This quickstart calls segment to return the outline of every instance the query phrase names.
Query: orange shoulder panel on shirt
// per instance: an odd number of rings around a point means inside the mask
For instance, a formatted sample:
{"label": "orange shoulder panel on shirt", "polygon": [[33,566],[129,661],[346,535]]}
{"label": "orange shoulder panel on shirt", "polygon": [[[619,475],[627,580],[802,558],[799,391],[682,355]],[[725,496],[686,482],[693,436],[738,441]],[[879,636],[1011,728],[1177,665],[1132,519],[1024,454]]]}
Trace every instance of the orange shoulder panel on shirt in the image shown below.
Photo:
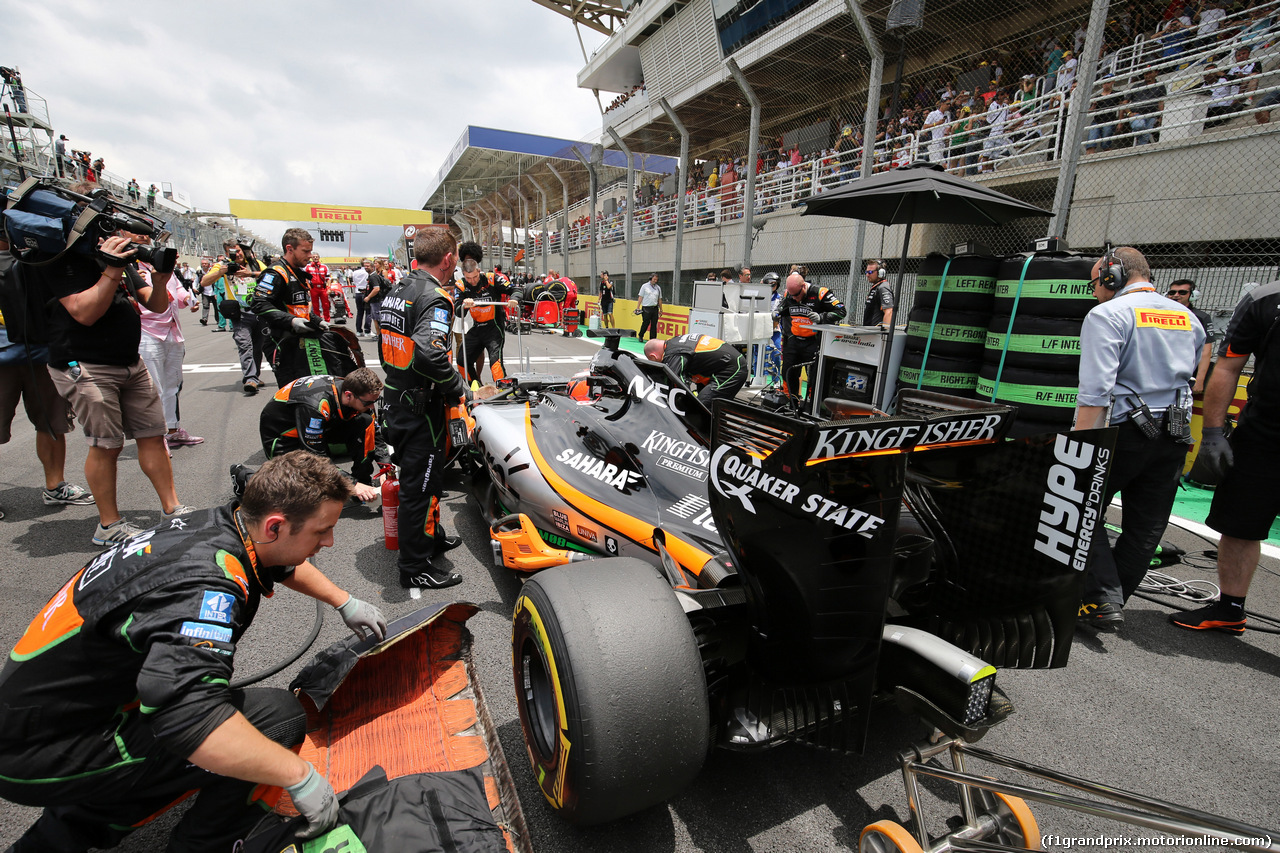
{"label": "orange shoulder panel on shirt", "polygon": [[74,602],[74,587],[84,573],[82,569],[61,588],[31,622],[11,653],[13,660],[26,660],[41,653],[78,632],[84,621]]}

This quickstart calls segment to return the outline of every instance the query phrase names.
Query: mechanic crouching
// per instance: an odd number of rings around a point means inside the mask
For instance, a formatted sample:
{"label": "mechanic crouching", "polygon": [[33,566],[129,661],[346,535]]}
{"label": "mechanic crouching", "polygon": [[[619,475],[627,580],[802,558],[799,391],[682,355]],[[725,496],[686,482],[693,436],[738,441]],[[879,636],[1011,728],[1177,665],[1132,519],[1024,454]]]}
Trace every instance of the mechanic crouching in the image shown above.
{"label": "mechanic crouching", "polygon": [[383,391],[383,383],[371,369],[361,367],[343,377],[321,375],[300,378],[280,389],[265,406],[260,416],[260,435],[265,455],[272,458],[297,450],[306,450],[336,462],[346,459],[352,460],[353,495],[362,502],[378,498],[379,491],[372,484],[376,438],[376,428],[372,413]]}
{"label": "mechanic crouching", "polygon": [[21,853],[64,853],[116,846],[129,832],[198,790],[198,797],[171,834],[169,851],[227,851],[257,823],[270,788],[284,788],[307,823],[306,837],[315,837],[337,821],[338,809],[332,787],[311,765],[289,750],[302,742],[306,716],[293,694],[278,688],[230,688],[237,643],[253,621],[263,596],[270,596],[277,583],[334,606],[352,631],[383,638],[387,623],[378,609],[341,591],[308,560],[333,542],[333,529],[352,486],[331,464],[309,453],[296,452],[267,462],[249,484],[242,501],[167,521],[106,550],[75,574],[34,617],[0,673],[0,796],[23,805],[45,807],[42,816],[9,850]]}
{"label": "mechanic crouching", "polygon": [[719,398],[733,399],[745,383],[747,376],[746,360],[743,354],[731,345],[710,335],[686,334],[666,341],[654,339],[644,345],[644,354],[648,359],[666,364],[686,386],[698,386],[697,398],[709,408],[712,400]]}

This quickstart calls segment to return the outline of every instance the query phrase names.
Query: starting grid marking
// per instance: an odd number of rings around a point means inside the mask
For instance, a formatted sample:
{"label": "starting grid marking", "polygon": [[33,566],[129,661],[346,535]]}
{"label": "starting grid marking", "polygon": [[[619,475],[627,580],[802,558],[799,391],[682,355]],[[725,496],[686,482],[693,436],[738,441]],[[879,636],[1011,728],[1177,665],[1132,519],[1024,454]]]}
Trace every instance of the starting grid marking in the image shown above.
{"label": "starting grid marking", "polygon": [[[192,374],[215,373],[241,373],[240,363],[190,363],[183,365],[183,372]],[[530,363],[547,364],[584,364],[590,361],[591,355],[582,356],[532,356],[527,359]],[[513,364],[517,362],[512,353],[506,353],[506,360]],[[270,365],[264,362],[262,369],[266,371],[271,371]]]}

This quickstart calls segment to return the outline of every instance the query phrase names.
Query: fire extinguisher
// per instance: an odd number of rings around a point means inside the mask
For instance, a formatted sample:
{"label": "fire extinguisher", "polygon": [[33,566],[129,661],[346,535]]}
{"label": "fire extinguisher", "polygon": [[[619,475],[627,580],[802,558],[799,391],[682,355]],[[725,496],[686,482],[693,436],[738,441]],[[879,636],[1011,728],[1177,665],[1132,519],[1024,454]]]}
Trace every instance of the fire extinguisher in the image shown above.
{"label": "fire extinguisher", "polygon": [[395,475],[393,466],[383,464],[379,473],[384,477],[381,487],[381,492],[385,547],[389,550],[399,551],[398,524],[399,494],[399,480]]}

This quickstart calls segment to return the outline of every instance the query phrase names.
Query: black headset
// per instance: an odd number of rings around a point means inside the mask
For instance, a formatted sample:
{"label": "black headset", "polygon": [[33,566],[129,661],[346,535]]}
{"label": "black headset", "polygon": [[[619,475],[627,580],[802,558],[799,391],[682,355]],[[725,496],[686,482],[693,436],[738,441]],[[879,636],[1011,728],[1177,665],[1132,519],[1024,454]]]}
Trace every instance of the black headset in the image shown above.
{"label": "black headset", "polygon": [[1183,279],[1170,283],[1169,288],[1180,281],[1182,281],[1190,285],[1191,290],[1189,297],[1189,301],[1193,304],[1197,302],[1200,296],[1200,292],[1195,282],[1190,280]]}
{"label": "black headset", "polygon": [[1111,291],[1116,291],[1124,287],[1127,281],[1128,273],[1121,258],[1116,255],[1111,244],[1107,243],[1100,270],[1098,280],[1101,285]]}
{"label": "black headset", "polygon": [[884,282],[887,278],[887,272],[882,261],[878,260],[873,262],[875,265],[875,282]]}

